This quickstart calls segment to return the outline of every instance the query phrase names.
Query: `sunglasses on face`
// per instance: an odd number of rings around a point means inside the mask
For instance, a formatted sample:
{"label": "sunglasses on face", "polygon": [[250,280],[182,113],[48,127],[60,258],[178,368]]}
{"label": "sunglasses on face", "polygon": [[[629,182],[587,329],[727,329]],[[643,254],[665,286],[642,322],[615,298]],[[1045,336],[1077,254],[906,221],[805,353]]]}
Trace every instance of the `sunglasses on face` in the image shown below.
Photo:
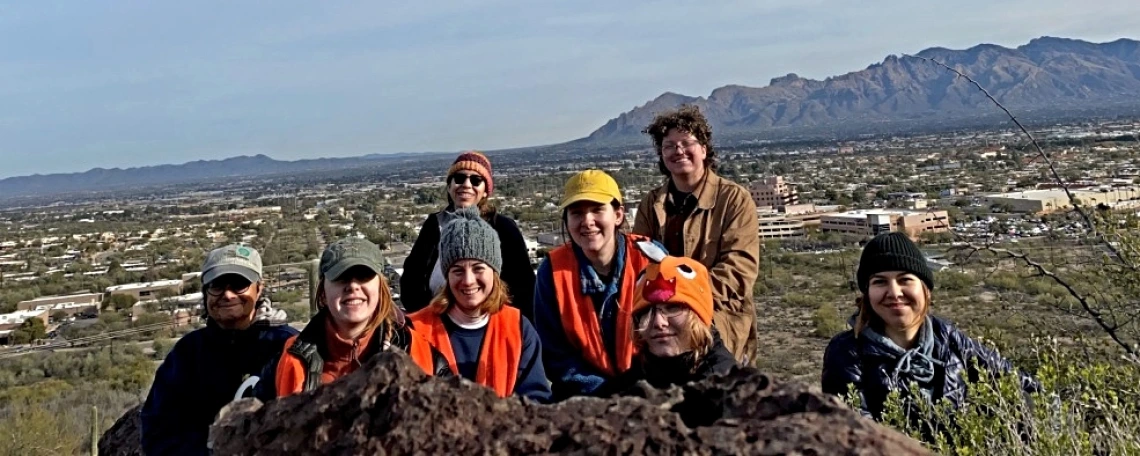
{"label": "sunglasses on face", "polygon": [[473,187],[477,187],[483,184],[484,180],[483,177],[477,174],[471,174],[471,175],[459,173],[455,173],[448,177],[448,182],[455,185],[462,185],[469,180]]}
{"label": "sunglasses on face", "polygon": [[249,290],[252,284],[251,282],[239,276],[223,276],[207,284],[206,289],[207,293],[212,296],[221,296],[228,290],[236,294],[242,294]]}

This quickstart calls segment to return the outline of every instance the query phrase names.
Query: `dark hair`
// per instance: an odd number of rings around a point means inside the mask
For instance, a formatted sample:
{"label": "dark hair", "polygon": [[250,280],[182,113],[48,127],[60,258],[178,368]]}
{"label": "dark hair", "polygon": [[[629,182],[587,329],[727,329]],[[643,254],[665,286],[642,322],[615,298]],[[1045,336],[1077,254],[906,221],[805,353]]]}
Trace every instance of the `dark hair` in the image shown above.
{"label": "dark hair", "polygon": [[[621,223],[615,226],[615,233],[624,233],[626,224],[628,223],[629,213],[628,211],[624,210],[624,206],[617,199],[613,199],[610,204],[614,209],[616,211],[622,208],[623,214],[623,219]],[[561,235],[565,244],[573,243],[573,241],[569,234],[568,223],[568,211],[569,207],[568,207],[562,211],[561,218],[562,223],[561,230]]]}
{"label": "dark hair", "polygon": [[705,168],[710,171],[715,171],[717,166],[716,154],[712,142],[712,131],[706,118],[695,105],[684,105],[677,109],[658,114],[650,125],[641,132],[651,136],[659,159],[658,164],[660,172],[667,176],[671,175],[664,162],[662,155],[662,143],[671,130],[677,130],[681,132],[692,134],[700,144],[706,148],[706,156],[704,162]]}

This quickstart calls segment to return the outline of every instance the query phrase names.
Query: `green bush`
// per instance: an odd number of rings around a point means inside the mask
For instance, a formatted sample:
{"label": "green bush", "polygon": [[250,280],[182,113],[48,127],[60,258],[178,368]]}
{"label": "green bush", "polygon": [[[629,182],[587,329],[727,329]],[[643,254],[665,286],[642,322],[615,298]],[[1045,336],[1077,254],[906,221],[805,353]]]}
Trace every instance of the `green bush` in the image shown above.
{"label": "green bush", "polygon": [[159,360],[164,359],[168,355],[174,344],[173,340],[162,338],[156,338],[152,343],[152,348],[154,351],[153,358]]}
{"label": "green bush", "polygon": [[829,339],[842,332],[847,329],[847,324],[840,315],[836,307],[830,303],[822,303],[816,310],[812,317],[814,325],[814,333],[816,336]]}
{"label": "green bush", "polygon": [[[917,422],[906,419],[904,402],[897,393],[889,397],[884,407],[883,423],[919,439],[923,436],[921,430],[937,423],[952,423],[926,444],[941,455],[1025,455],[1140,454],[1140,365],[1130,362],[1109,363],[1105,362],[1090,363],[1082,357],[1063,353],[1054,342],[1034,346],[1040,362],[1036,376],[1043,386],[1043,392],[1026,395],[1022,392],[1016,376],[1008,375],[971,384],[967,404],[955,410],[946,400],[934,405],[919,400],[915,406],[921,419]],[[847,402],[858,408],[857,396],[850,394]]]}

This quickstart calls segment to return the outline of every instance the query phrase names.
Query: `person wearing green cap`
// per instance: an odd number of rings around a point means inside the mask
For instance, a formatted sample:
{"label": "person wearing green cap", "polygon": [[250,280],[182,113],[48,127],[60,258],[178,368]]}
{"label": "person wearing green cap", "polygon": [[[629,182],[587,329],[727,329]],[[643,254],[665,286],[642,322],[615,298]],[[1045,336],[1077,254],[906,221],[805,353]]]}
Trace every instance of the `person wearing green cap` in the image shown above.
{"label": "person wearing green cap", "polygon": [[597,394],[605,383],[630,369],[635,349],[632,338],[634,291],[639,273],[651,262],[635,245],[638,241],[651,242],[648,238],[622,233],[626,216],[621,192],[616,181],[602,170],[586,170],[571,177],[566,183],[561,204],[563,227],[568,242],[552,251],[538,269],[535,294],[535,325],[542,342],[544,364],[552,385],[554,400],[575,396]]}
{"label": "person wearing green cap", "polygon": [[451,375],[447,360],[421,335],[413,331],[398,311],[382,273],[384,264],[382,253],[376,245],[367,240],[351,237],[333,242],[323,252],[319,266],[320,276],[316,292],[319,310],[299,335],[288,340],[279,358],[265,367],[262,378],[256,385],[255,396],[266,400],[311,390],[353,372],[381,350],[396,349],[405,351],[428,374]]}
{"label": "person wearing green cap", "polygon": [[203,305],[207,326],[191,332],[178,341],[159,367],[140,415],[142,449],[147,454],[207,454],[207,436],[209,427],[218,411],[234,398],[235,392],[247,377],[259,374],[262,366],[274,358],[286,341],[298,333],[293,328],[273,322],[269,316],[274,313],[264,292],[261,257],[254,248],[239,244],[232,244],[210,251],[201,270]]}

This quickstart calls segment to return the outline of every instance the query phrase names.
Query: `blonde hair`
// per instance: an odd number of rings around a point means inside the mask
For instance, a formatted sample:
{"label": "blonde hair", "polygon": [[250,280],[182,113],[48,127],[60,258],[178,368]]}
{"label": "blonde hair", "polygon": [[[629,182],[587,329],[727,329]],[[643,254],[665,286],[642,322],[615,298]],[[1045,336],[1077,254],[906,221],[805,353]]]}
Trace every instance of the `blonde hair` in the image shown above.
{"label": "blonde hair", "polygon": [[[497,313],[509,302],[510,298],[508,287],[502,280],[498,272],[493,273],[492,289],[489,295],[480,305],[478,309],[488,315]],[[447,312],[456,299],[451,289],[449,280],[444,286],[434,297],[427,306],[431,311],[441,315]]]}
{"label": "blonde hair", "polygon": [[[686,307],[683,311],[687,316],[687,320],[684,324],[682,331],[696,359],[701,359],[711,350],[713,343],[712,329],[710,325],[705,325],[691,308]],[[631,330],[633,343],[637,352],[640,353],[645,353],[647,343],[643,337],[643,331],[638,330],[635,316]]]}
{"label": "blonde hair", "polygon": [[[393,300],[390,289],[385,278],[382,274],[377,273],[376,276],[379,280],[379,300],[377,308],[372,317],[361,334],[365,334],[377,328],[386,320],[390,322],[395,322],[395,312],[396,306]],[[324,311],[327,307],[325,295],[325,281],[326,277],[322,274],[318,283],[316,293],[318,310]],[[384,334],[382,340],[386,340],[390,334]],[[393,330],[392,325],[389,325],[389,333]]]}
{"label": "blonde hair", "polygon": [[[870,301],[864,293],[855,299],[859,310],[855,324],[854,333],[857,338],[862,331],[869,326],[878,330],[881,330],[884,323],[872,307]],[[931,291],[924,282],[923,285],[923,293],[925,302],[917,317],[906,329],[922,324],[929,313],[932,302]]]}

